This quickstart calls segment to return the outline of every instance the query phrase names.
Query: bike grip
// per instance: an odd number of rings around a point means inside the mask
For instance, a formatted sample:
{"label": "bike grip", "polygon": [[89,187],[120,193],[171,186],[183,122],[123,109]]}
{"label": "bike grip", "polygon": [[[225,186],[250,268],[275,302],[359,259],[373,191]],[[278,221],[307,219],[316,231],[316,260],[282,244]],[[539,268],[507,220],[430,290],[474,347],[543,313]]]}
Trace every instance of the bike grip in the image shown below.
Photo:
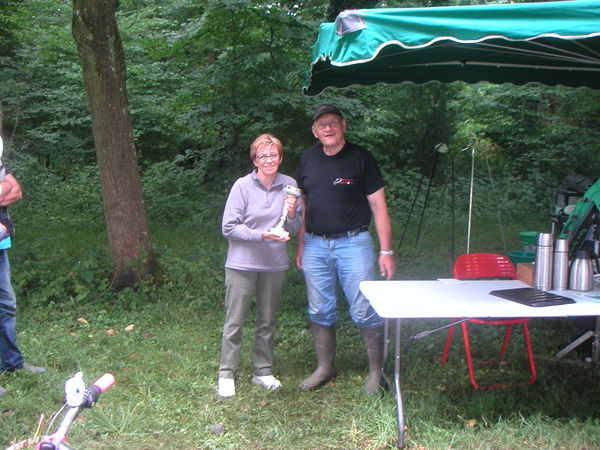
{"label": "bike grip", "polygon": [[115,383],[115,377],[110,373],[106,373],[103,375],[97,380],[93,383],[93,385],[98,387],[99,388],[101,393],[103,393]]}

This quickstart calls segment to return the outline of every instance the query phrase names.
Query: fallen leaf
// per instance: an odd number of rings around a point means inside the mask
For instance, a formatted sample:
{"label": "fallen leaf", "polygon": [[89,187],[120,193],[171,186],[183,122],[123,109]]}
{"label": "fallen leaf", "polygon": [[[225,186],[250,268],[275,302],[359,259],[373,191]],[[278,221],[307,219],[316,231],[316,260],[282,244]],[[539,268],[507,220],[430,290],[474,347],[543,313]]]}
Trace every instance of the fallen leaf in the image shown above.
{"label": "fallen leaf", "polygon": [[85,318],[81,317],[76,320],[79,322],[85,324],[89,324],[89,323]]}
{"label": "fallen leaf", "polygon": [[133,324],[130,325],[125,328],[125,331],[130,331],[134,329],[135,325]]}

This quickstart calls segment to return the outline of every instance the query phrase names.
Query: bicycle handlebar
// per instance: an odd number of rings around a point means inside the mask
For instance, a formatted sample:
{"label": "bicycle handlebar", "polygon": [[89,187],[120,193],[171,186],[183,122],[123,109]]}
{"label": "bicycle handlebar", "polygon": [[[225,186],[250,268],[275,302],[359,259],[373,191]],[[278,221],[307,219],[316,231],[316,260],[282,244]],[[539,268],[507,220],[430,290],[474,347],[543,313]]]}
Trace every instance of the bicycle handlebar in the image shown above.
{"label": "bicycle handlebar", "polygon": [[101,392],[100,391],[101,395],[103,393],[111,387],[115,382],[115,376],[110,373],[106,373],[103,375],[97,380],[93,383],[93,386],[96,386],[100,388]]}
{"label": "bicycle handlebar", "polygon": [[89,408],[93,407],[102,393],[103,393],[114,384],[115,380],[113,375],[109,373],[105,373],[104,375],[97,380],[90,386],[86,388],[82,404],[79,409]]}
{"label": "bicycle handlebar", "polygon": [[82,402],[79,406],[72,406],[66,411],[56,432],[50,438],[50,442],[44,442],[39,444],[37,450],[72,450],[64,442],[67,433],[72,423],[81,411],[87,408],[91,408],[95,405],[101,394],[111,387],[115,382],[115,377],[109,373],[105,373],[90,386],[85,389]]}

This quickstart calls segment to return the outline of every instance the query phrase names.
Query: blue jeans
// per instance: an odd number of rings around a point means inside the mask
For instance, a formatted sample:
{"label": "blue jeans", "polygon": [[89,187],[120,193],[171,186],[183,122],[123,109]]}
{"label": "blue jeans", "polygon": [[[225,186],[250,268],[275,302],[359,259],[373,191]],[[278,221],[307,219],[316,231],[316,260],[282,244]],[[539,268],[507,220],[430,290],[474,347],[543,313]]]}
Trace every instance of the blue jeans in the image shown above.
{"label": "blue jeans", "polygon": [[10,371],[18,369],[23,365],[23,358],[16,341],[16,298],[10,282],[10,267],[8,258],[5,250],[0,250],[0,355],[1,359],[0,370],[6,371]]}
{"label": "blue jeans", "polygon": [[302,265],[307,287],[309,320],[324,326],[333,325],[337,320],[338,280],[350,307],[349,311],[352,319],[360,328],[366,328],[382,324],[383,320],[376,313],[368,301],[359,290],[359,282],[374,279],[376,259],[371,234],[367,231],[353,236],[331,239],[327,239],[308,233],[303,234],[304,248],[302,258]]}

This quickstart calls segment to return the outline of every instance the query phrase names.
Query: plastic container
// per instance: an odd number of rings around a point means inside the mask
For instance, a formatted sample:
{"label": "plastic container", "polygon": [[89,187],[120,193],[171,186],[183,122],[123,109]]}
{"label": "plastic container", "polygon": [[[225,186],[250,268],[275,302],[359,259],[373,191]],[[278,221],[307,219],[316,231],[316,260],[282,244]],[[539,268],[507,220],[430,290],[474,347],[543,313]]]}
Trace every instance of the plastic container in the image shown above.
{"label": "plastic container", "polygon": [[526,231],[518,233],[521,239],[522,246],[524,251],[530,252],[534,252],[537,244],[537,238],[538,232],[530,231]]}
{"label": "plastic container", "polygon": [[531,263],[535,261],[535,253],[527,251],[509,251],[507,254],[508,257],[515,266],[516,267],[518,263]]}

